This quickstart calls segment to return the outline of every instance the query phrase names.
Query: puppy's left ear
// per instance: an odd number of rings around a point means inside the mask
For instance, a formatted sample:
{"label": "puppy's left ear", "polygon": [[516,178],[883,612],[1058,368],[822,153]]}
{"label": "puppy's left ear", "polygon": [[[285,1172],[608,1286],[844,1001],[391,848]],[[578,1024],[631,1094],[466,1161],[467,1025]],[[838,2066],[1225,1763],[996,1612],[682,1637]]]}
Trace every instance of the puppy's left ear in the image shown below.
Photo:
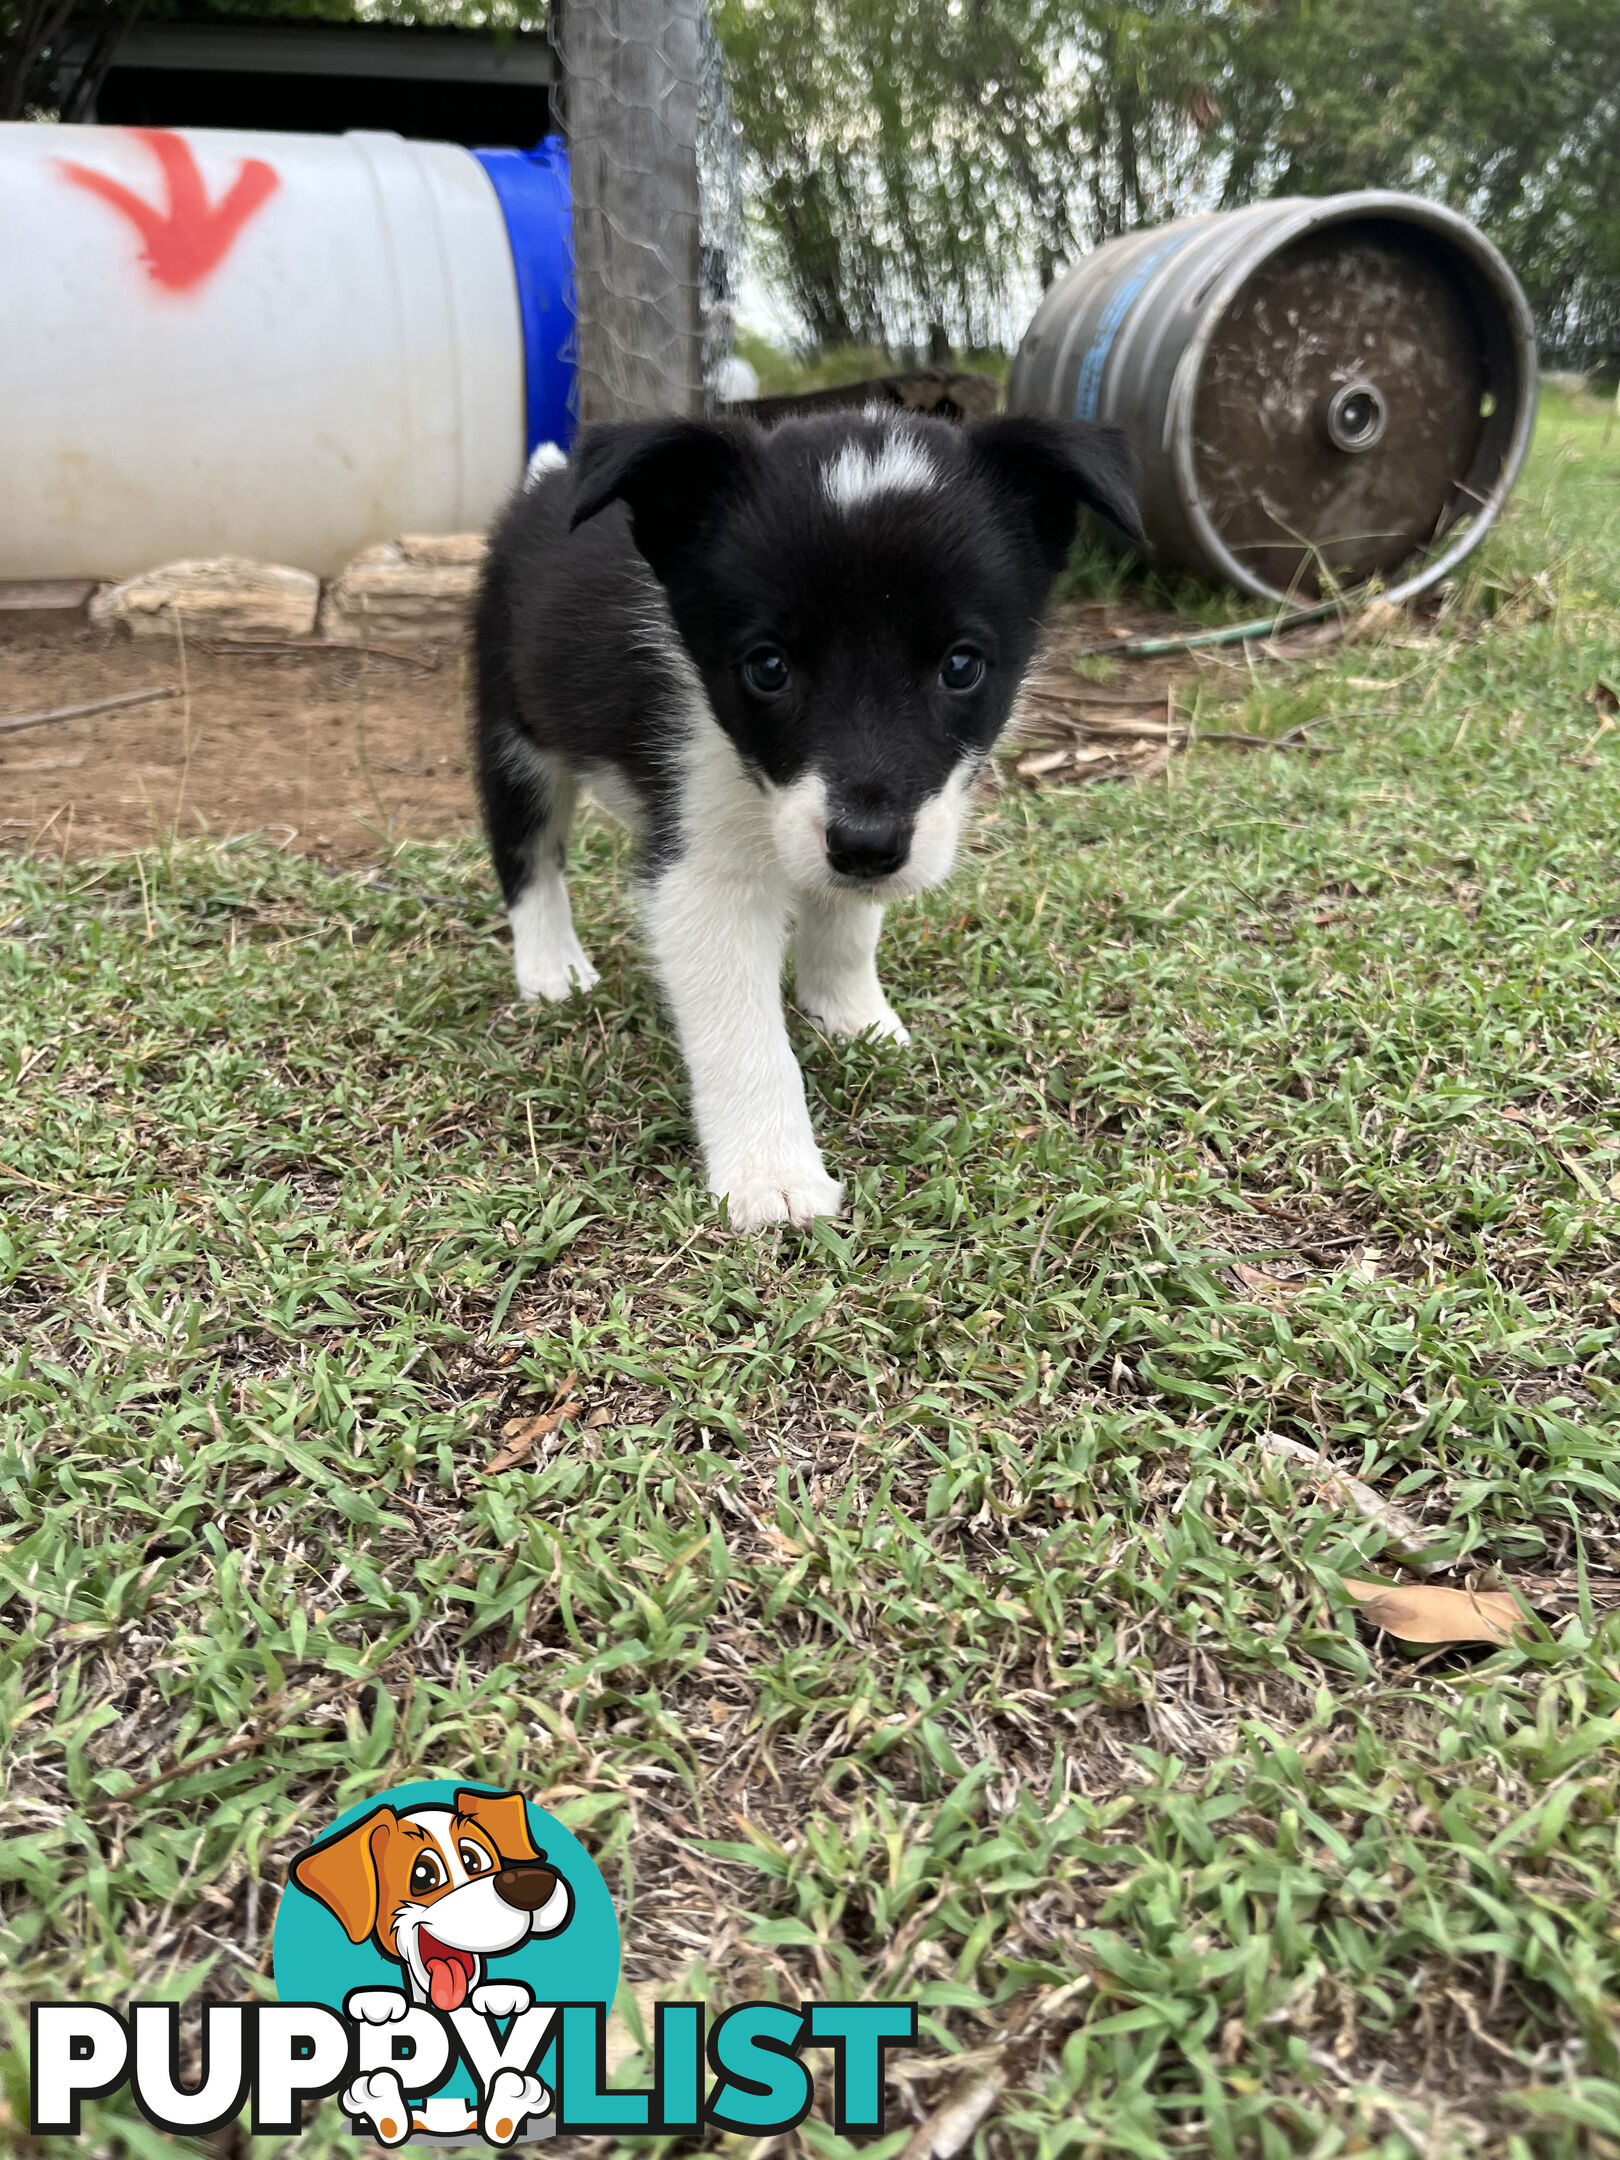
{"label": "puppy's left ear", "polygon": [[1060,421],[1031,416],[1006,416],[969,424],[966,430],[971,460],[1021,505],[1033,524],[1037,543],[1053,574],[1061,568],[1073,541],[1080,506],[1091,507],[1131,540],[1143,538],[1133,462],[1127,439],[1119,430],[1078,420]]}
{"label": "puppy's left ear", "polygon": [[585,432],[573,459],[574,491],[571,525],[574,529],[620,499],[629,506],[635,543],[661,580],[716,508],[739,493],[757,451],[758,431],[746,424],[662,420],[595,426]]}
{"label": "puppy's left ear", "polygon": [[363,1942],[376,1928],[381,1906],[380,1871],[384,1850],[399,1821],[393,1808],[385,1804],[339,1835],[304,1851],[292,1864],[292,1881],[336,1915],[351,1943]]}

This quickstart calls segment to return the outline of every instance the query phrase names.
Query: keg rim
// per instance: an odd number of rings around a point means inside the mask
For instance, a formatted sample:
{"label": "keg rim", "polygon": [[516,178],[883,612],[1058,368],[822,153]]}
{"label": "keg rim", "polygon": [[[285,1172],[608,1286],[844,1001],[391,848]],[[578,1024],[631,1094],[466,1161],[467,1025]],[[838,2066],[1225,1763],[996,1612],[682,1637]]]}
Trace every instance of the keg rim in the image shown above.
{"label": "keg rim", "polygon": [[1521,287],[1502,254],[1477,227],[1455,210],[1399,191],[1360,190],[1322,198],[1285,198],[1262,208],[1293,213],[1278,219],[1256,218],[1256,231],[1240,246],[1205,299],[1201,319],[1178,362],[1168,402],[1166,436],[1184,513],[1217,572],[1243,593],[1286,604],[1296,596],[1258,575],[1226,546],[1205,505],[1194,454],[1193,415],[1196,394],[1214,334],[1254,273],[1294,241],[1313,232],[1374,217],[1427,229],[1452,242],[1504,309],[1512,358],[1521,380],[1512,427],[1496,477],[1471,514],[1460,519],[1451,545],[1379,595],[1393,605],[1414,598],[1441,581],[1482,542],[1516,482],[1529,449],[1538,405],[1538,357],[1533,319]]}

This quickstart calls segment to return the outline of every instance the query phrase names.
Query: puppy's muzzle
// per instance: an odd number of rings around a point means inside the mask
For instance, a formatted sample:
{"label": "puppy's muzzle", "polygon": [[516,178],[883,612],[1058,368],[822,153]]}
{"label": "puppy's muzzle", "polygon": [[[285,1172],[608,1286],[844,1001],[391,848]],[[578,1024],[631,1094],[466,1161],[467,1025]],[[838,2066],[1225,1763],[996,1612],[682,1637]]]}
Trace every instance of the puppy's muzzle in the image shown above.
{"label": "puppy's muzzle", "polygon": [[494,1877],[494,1888],[498,1897],[509,1906],[525,1912],[535,1912],[545,1906],[557,1888],[558,1878],[550,1868],[534,1863],[516,1863],[503,1866]]}
{"label": "puppy's muzzle", "polygon": [[874,881],[894,874],[905,864],[911,847],[910,821],[884,815],[846,816],[829,821],[826,830],[826,850],[828,865],[840,876],[863,881]]}

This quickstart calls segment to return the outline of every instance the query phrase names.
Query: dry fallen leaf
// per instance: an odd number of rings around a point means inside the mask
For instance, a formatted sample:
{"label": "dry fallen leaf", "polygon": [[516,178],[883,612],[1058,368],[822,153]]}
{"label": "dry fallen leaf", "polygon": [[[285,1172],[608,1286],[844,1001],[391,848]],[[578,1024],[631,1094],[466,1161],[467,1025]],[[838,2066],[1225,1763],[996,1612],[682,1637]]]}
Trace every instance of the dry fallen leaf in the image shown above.
{"label": "dry fallen leaf", "polygon": [[1445,1560],[1432,1561],[1424,1558],[1425,1533],[1421,1525],[1404,1510],[1361,1481],[1336,1468],[1320,1451],[1278,1434],[1267,1434],[1261,1444],[1266,1453],[1302,1464],[1312,1473],[1318,1491],[1325,1497],[1347,1507],[1385,1533],[1401,1561],[1423,1573],[1451,1564]]}
{"label": "dry fallen leaf", "polygon": [[1069,763],[1073,754],[1072,747],[1067,745],[1027,756],[1018,761],[1017,770],[1022,776],[1032,778],[1056,770]]}
{"label": "dry fallen leaf", "polygon": [[993,2070],[986,2074],[967,2078],[957,2085],[911,2136],[904,2147],[899,2160],[950,2160],[967,2145],[998,2099],[1005,2083],[1002,2073]]}
{"label": "dry fallen leaf", "polygon": [[1307,1280],[1290,1280],[1239,1261],[1232,1264],[1231,1272],[1242,1287],[1260,1303],[1268,1303],[1298,1295],[1310,1287]]}
{"label": "dry fallen leaf", "polygon": [[773,1526],[760,1524],[759,1529],[765,1542],[790,1559],[804,1556],[807,1549],[804,1545],[789,1537]]}
{"label": "dry fallen leaf", "polygon": [[1425,1644],[1480,1642],[1501,1646],[1525,1623],[1525,1616],[1515,1597],[1506,1592],[1456,1590],[1429,1584],[1406,1586],[1344,1577],[1344,1586],[1355,1600],[1362,1618],[1404,1641]]}
{"label": "dry fallen leaf", "polygon": [[485,1469],[485,1475],[493,1475],[520,1465],[533,1454],[539,1442],[580,1409],[580,1399],[571,1395],[537,1416],[509,1422],[502,1430],[508,1441],[490,1460]]}

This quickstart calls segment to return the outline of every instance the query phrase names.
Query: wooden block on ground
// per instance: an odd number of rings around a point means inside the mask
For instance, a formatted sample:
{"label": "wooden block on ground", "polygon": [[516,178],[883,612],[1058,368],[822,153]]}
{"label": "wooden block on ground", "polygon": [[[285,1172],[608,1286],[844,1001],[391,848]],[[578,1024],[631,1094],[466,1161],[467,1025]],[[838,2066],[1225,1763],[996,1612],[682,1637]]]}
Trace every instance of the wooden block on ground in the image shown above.
{"label": "wooden block on ground", "polygon": [[319,615],[322,636],[355,641],[459,636],[464,630],[477,590],[485,543],[476,535],[412,536],[362,550],[327,587]]}
{"label": "wooden block on ground", "polygon": [[134,635],[174,637],[177,620],[200,635],[304,637],[313,631],[319,599],[319,581],[310,573],[287,566],[264,564],[238,558],[223,557],[167,564],[100,591],[90,603],[90,620],[101,627],[124,626]]}
{"label": "wooden block on ground", "polygon": [[0,612],[46,612],[82,610],[96,589],[96,581],[92,579],[60,579],[56,580],[0,580]]}
{"label": "wooden block on ground", "polygon": [[482,533],[457,533],[437,535],[402,535],[397,544],[407,562],[436,565],[469,565],[481,567],[487,552],[487,540]]}

